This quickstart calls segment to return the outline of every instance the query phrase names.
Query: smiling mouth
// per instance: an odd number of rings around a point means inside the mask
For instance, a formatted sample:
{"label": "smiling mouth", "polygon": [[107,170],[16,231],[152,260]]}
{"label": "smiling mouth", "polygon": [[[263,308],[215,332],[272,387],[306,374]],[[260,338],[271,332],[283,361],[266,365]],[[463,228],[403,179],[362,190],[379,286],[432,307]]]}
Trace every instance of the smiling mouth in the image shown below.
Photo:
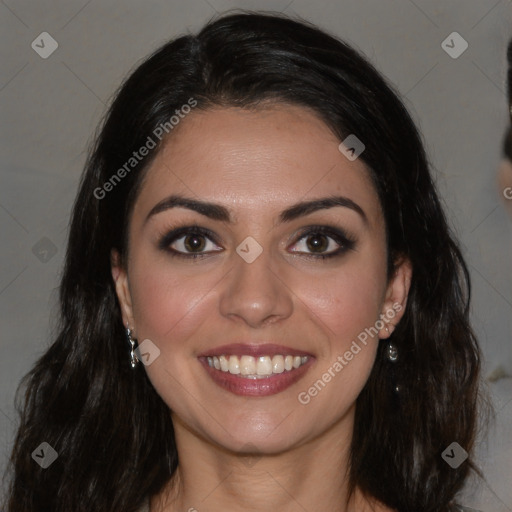
{"label": "smiling mouth", "polygon": [[210,368],[241,377],[251,379],[261,379],[280,374],[292,371],[306,364],[310,358],[306,356],[278,355],[271,356],[261,356],[255,357],[248,355],[237,356],[233,355],[207,356],[206,360]]}
{"label": "smiling mouth", "polygon": [[308,355],[295,355],[274,353],[274,355],[246,355],[240,354],[222,354],[218,355],[206,354],[198,358],[204,368],[214,383],[224,390],[236,395],[250,397],[266,397],[282,392],[301,379],[314,363],[315,357]]}

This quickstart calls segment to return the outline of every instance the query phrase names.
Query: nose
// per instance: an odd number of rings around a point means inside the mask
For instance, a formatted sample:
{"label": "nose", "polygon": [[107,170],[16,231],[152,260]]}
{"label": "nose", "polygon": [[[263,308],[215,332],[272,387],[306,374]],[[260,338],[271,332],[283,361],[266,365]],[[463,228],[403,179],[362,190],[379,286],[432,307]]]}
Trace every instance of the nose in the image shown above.
{"label": "nose", "polygon": [[276,264],[272,267],[271,256],[264,250],[251,264],[247,262],[236,254],[233,255],[234,261],[234,267],[225,280],[220,299],[220,311],[222,315],[230,319],[245,323],[252,328],[258,328],[288,318],[293,312],[293,293],[284,281],[284,275],[276,269]]}

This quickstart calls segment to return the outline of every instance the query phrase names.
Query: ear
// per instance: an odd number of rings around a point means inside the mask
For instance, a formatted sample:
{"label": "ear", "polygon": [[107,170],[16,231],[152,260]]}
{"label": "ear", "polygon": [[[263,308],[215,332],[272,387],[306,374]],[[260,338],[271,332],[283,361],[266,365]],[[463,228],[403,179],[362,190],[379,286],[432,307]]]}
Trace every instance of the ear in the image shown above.
{"label": "ear", "polygon": [[117,250],[112,249],[111,254],[111,270],[113,279],[115,284],[116,292],[121,309],[124,327],[128,326],[132,329],[134,329],[134,324],[132,304],[128,281],[128,278],[126,270],[121,264],[121,259]]}
{"label": "ear", "polygon": [[384,302],[382,308],[380,319],[384,322],[384,326],[379,330],[379,338],[384,339],[388,338],[394,330],[404,314],[412,277],[412,264],[408,258],[402,258],[396,263],[394,272],[388,283]]}

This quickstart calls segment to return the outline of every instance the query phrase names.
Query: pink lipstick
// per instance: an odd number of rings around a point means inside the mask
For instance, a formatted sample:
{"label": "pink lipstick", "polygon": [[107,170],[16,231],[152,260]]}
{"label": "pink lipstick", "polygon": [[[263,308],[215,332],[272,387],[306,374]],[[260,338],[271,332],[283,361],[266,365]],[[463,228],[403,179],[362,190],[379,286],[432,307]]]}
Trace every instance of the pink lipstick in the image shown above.
{"label": "pink lipstick", "polygon": [[214,382],[221,387],[237,395],[244,396],[269,396],[285,390],[299,380],[308,370],[314,362],[315,358],[309,353],[281,345],[269,344],[245,344],[240,343],[220,346],[201,353],[198,358],[201,363]]}

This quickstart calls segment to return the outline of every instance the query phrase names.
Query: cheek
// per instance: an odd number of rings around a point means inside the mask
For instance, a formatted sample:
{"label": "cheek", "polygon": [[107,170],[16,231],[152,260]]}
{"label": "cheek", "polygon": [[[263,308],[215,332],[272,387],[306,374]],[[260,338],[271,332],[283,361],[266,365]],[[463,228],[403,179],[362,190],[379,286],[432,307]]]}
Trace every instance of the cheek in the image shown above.
{"label": "cheek", "polygon": [[139,341],[150,339],[159,349],[159,357],[152,363],[144,368],[154,388],[171,410],[177,411],[191,422],[194,415],[190,416],[190,410],[194,407],[187,400],[183,390],[192,388],[194,382],[200,381],[203,369],[192,362],[198,351],[197,339],[207,338],[212,311],[215,286],[219,279],[218,272],[204,273],[194,277],[189,270],[185,272],[169,262],[152,261],[148,258],[144,264],[138,267],[134,264],[131,290],[134,317]]}
{"label": "cheek", "polygon": [[[297,277],[296,290],[299,286],[301,300],[313,314],[321,320],[331,341],[330,345],[331,351],[339,351],[348,345],[368,328],[374,326],[379,317],[385,290],[386,282],[384,258],[363,258],[357,253],[348,264],[341,266],[334,271],[323,275],[317,279],[313,278],[307,280]],[[378,250],[373,253],[378,255]]]}
{"label": "cheek", "polygon": [[209,294],[213,292],[216,284],[220,278],[219,272],[203,272],[195,276],[188,266],[186,272],[176,264],[172,264],[166,257],[160,258],[142,255],[134,259],[133,269],[130,289],[132,298],[133,311],[139,339],[150,338],[163,351],[171,346],[174,353],[178,347],[186,347],[186,342],[206,319],[205,309],[209,302]]}
{"label": "cheek", "polygon": [[355,402],[369,377],[374,364],[379,341],[376,323],[379,318],[385,284],[384,266],[377,264],[374,260],[373,265],[363,264],[351,265],[337,271],[328,279],[316,281],[302,291],[302,299],[312,313],[311,317],[320,319],[329,340],[320,352],[315,370],[301,386],[298,399],[312,417],[324,417],[326,422],[334,422],[345,414]]}

